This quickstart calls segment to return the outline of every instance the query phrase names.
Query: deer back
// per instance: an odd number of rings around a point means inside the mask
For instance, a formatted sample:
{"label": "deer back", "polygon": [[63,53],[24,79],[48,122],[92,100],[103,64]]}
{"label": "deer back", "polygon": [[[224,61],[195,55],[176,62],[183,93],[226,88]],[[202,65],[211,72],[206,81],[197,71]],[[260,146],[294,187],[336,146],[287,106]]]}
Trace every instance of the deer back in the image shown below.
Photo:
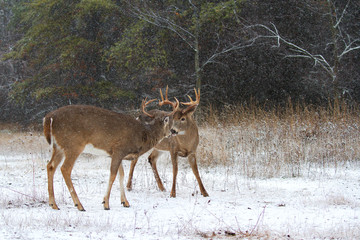
{"label": "deer back", "polygon": [[164,126],[162,116],[154,118],[152,124],[143,124],[128,115],[115,112],[93,106],[79,105],[70,105],[58,109],[46,115],[44,121],[44,132],[47,139],[49,139],[49,128],[47,124],[51,123],[50,133],[54,139],[57,145],[64,149],[71,149],[74,145],[83,146],[87,144],[91,144],[95,147],[106,151],[111,155],[115,147],[121,146],[127,152],[146,152],[170,132],[170,126]]}

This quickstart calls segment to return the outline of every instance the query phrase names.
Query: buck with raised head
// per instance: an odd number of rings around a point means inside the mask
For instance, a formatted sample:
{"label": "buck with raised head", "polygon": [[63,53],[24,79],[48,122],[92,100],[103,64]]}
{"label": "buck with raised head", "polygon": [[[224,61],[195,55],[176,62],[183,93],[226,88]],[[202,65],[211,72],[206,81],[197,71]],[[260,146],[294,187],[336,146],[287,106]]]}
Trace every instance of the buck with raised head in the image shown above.
{"label": "buck with raised head", "polygon": [[64,162],[61,167],[61,171],[74,203],[78,210],[84,211],[83,206],[79,200],[71,179],[71,173],[75,162],[78,157],[83,151],[86,145],[91,144],[96,148],[105,151],[111,158],[110,176],[107,191],[103,200],[104,209],[109,210],[109,199],[112,185],[119,170],[120,177],[121,201],[124,207],[129,207],[129,203],[126,198],[123,183],[124,173],[121,162],[127,156],[138,157],[152,148],[164,138],[171,135],[172,117],[179,105],[178,100],[176,103],[168,102],[159,102],[159,105],[166,104],[171,104],[174,112],[166,113],[160,111],[151,113],[146,112],[145,107],[156,99],[146,102],[146,98],[142,103],[142,112],[152,120],[146,123],[141,123],[131,116],[92,106],[80,105],[73,105],[62,107],[46,115],[43,122],[44,134],[49,144],[52,144],[53,150],[51,160],[47,165],[49,204],[53,209],[59,209],[54,199],[53,179],[56,168],[65,156]]}
{"label": "buck with raised head", "polygon": [[[170,197],[176,197],[176,181],[178,170],[178,156],[183,157],[187,157],[193,172],[197,180],[202,195],[205,197],[209,196],[202,183],[199,173],[196,160],[196,152],[199,141],[199,135],[196,123],[192,117],[200,101],[200,90],[197,92],[195,88],[196,101],[193,101],[189,95],[190,102],[181,102],[188,107],[179,109],[173,114],[173,124],[172,129],[178,133],[176,135],[162,140],[159,144],[157,144],[151,154],[149,155],[148,160],[152,168],[158,186],[161,191],[165,191],[165,189],[158,173],[156,164],[161,152],[168,151],[171,157],[173,169],[173,182]],[[127,185],[128,190],[132,190],[132,180],[134,169],[139,158],[135,158],[131,163]],[[141,115],[138,121],[145,122],[150,120],[147,115]],[[160,93],[163,103],[168,99],[167,95],[168,89],[166,90],[165,100],[164,100],[161,90]],[[151,110],[152,113],[165,112],[158,110]]]}

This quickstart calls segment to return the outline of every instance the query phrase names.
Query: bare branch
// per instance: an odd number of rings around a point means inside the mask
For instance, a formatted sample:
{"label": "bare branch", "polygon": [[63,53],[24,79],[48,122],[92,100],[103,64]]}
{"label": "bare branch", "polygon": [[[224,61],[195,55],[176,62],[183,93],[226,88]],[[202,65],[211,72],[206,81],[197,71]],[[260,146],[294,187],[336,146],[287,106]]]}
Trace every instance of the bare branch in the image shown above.
{"label": "bare branch", "polygon": [[[334,8],[335,19],[336,17],[336,22],[333,27],[333,28],[337,30],[338,38],[342,41],[344,45],[343,51],[336,57],[340,60],[343,56],[352,51],[360,49],[360,38],[355,38],[357,39],[352,40],[352,38],[348,33],[345,37],[340,26],[341,23],[343,19],[346,14],[350,4],[351,0],[348,0],[346,5],[343,10],[340,17],[337,16],[336,8],[335,10]],[[329,4],[332,4],[330,0],[328,0]]]}
{"label": "bare branch", "polygon": [[215,59],[221,56],[230,52],[247,48],[253,46],[258,38],[259,37],[256,37],[244,43],[240,41],[232,43],[231,45],[225,48],[220,51],[218,51],[219,48],[217,47],[215,51],[212,56],[211,56],[202,64],[201,68],[203,68],[207,65],[211,63],[222,63],[215,60]]}
{"label": "bare branch", "polygon": [[350,1],[351,0],[348,0],[348,1],[344,9],[343,10],[343,11],[339,19],[337,19],[336,23],[333,27],[333,28],[337,28],[341,22],[343,18],[345,13],[346,13],[346,9],[348,8]]}
{"label": "bare branch", "polygon": [[[360,50],[360,39],[359,37],[358,39],[356,39],[352,41],[348,44],[344,42],[345,47],[342,53],[340,54],[339,54],[338,58],[340,59],[346,54],[352,51],[356,50]],[[357,43],[358,41],[359,45],[355,46],[352,46],[355,45],[355,43]]]}
{"label": "bare branch", "polygon": [[276,47],[280,47],[281,44],[285,44],[286,46],[290,47],[290,50],[299,53],[295,55],[287,55],[287,57],[308,58],[313,60],[315,65],[320,65],[333,79],[336,77],[336,73],[334,73],[333,68],[322,55],[315,55],[311,53],[307,50],[289,41],[288,41],[281,36],[280,35],[275,25],[271,23],[273,27],[273,29],[272,29],[265,25],[261,24],[257,24],[249,26],[247,27],[250,28],[261,28],[265,30],[270,34],[268,35],[259,35],[258,38],[273,38],[277,41]]}
{"label": "bare branch", "polygon": [[194,34],[177,24],[171,20],[156,13],[150,9],[151,10],[148,10],[144,11],[139,8],[134,6],[129,3],[132,14],[136,17],[146,22],[156,26],[162,28],[168,29],[178,35],[185,43],[189,45],[189,47],[195,51],[194,38],[195,38]]}

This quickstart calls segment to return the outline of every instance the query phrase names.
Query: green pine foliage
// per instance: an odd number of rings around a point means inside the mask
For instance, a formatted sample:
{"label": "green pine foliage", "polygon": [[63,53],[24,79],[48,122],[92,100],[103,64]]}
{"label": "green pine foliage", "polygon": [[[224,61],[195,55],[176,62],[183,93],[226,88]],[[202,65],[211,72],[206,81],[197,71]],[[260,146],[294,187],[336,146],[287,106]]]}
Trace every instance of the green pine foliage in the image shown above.
{"label": "green pine foliage", "polygon": [[106,51],[105,58],[109,68],[114,67],[117,71],[118,75],[123,78],[130,77],[135,80],[142,71],[144,75],[150,72],[155,68],[168,68],[168,64],[167,59],[168,59],[167,52],[165,48],[167,39],[166,35],[171,33],[164,34],[160,33],[163,31],[166,32],[166,30],[158,29],[152,29],[154,27],[142,21],[137,21],[129,26],[129,28],[124,31],[120,39]]}
{"label": "green pine foliage", "polygon": [[17,6],[15,27],[19,27],[24,34],[23,38],[18,42],[14,50],[6,57],[15,59],[26,60],[33,70],[32,76],[16,83],[10,93],[11,98],[18,104],[24,105],[30,102],[46,101],[52,99],[57,99],[58,101],[77,100],[81,102],[94,102],[105,106],[107,100],[133,99],[134,95],[131,91],[123,90],[118,82],[104,79],[106,64],[102,61],[107,48],[116,41],[116,36],[121,35],[121,29],[125,28],[120,6],[109,0],[88,0],[84,1],[52,0],[35,0],[37,1],[24,2]]}
{"label": "green pine foliage", "polygon": [[[76,102],[90,102],[106,106],[106,101],[114,102],[135,99],[135,89],[142,85],[157,86],[164,86],[163,82],[172,81],[179,77],[183,77],[183,63],[178,67],[179,57],[188,63],[194,61],[191,37],[197,24],[192,6],[188,2],[180,4],[170,2],[166,4],[149,3],[148,7],[153,8],[164,14],[164,18],[174,22],[178,27],[190,32],[190,37],[184,41],[173,31],[165,26],[161,27],[157,26],[131,14],[131,6],[125,1],[99,0],[35,0],[20,2],[14,10],[15,14],[13,27],[24,35],[17,43],[15,49],[6,57],[27,61],[32,70],[32,75],[15,83],[10,94],[12,100],[23,106],[29,103],[54,100],[66,103],[69,99]],[[220,23],[229,20],[234,20],[234,8],[240,8],[235,1],[202,1],[201,5],[200,20],[201,30],[205,30],[211,25],[215,32],[221,32],[224,25]],[[183,8],[171,8],[172,4],[177,4]],[[186,58],[179,55],[186,53]],[[211,39],[207,44],[211,46]]]}
{"label": "green pine foliage", "polygon": [[[7,99],[10,103],[1,109],[22,109],[24,113],[41,118],[43,113],[55,107],[71,103],[90,104],[110,108],[138,107],[143,96],[158,97],[158,87],[171,86],[172,94],[183,101],[196,84],[202,88],[202,105],[207,103],[220,108],[228,104],[242,104],[254,101],[270,109],[274,106],[285,106],[289,97],[295,102],[323,105],[342,94],[352,101],[360,102],[359,68],[357,64],[359,57],[358,45],[359,33],[358,13],[355,2],[334,0],[328,1],[225,0],[195,1],[85,0],[13,0],[11,30],[17,41],[11,52],[4,56],[10,63],[8,69],[17,69],[10,80],[5,80],[7,88],[0,92],[0,99]],[[302,48],[315,56],[323,57],[337,75],[332,79],[312,58],[298,57],[294,48],[282,42],[263,28],[254,27],[260,24],[274,30],[286,41]],[[337,26],[333,27],[336,17],[342,17]],[[351,45],[352,50],[340,56],[344,50],[348,50]]]}

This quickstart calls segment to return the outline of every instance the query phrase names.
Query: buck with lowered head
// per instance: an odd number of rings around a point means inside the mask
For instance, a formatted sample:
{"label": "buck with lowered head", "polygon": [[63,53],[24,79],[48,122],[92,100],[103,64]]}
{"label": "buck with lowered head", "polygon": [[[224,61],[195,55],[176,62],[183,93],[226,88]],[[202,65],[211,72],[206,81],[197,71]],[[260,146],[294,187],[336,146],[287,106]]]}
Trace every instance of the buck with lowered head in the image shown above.
{"label": "buck with lowered head", "polygon": [[141,123],[131,116],[92,106],[80,105],[73,105],[62,107],[46,115],[43,122],[44,134],[49,144],[52,144],[53,150],[51,160],[47,165],[49,204],[53,209],[59,209],[54,199],[53,179],[56,168],[65,156],[64,162],[61,167],[61,171],[74,203],[78,210],[84,211],[84,207],[79,200],[71,179],[71,174],[75,161],[82,152],[87,144],[91,144],[95,147],[104,151],[111,156],[110,176],[107,190],[103,202],[105,211],[109,209],[109,199],[112,185],[119,170],[120,177],[121,201],[124,207],[129,207],[129,203],[126,198],[123,184],[124,172],[121,163],[125,156],[132,156],[136,158],[148,151],[163,139],[171,134],[172,117],[179,105],[176,99],[176,103],[168,102],[159,102],[159,105],[166,104],[171,104],[174,112],[166,113],[160,111],[149,114],[145,109],[148,104],[156,100],[156,99],[147,102],[145,98],[142,103],[142,112],[152,120],[146,123]]}
{"label": "buck with lowered head", "polygon": [[[154,149],[148,158],[148,160],[152,168],[158,186],[161,191],[166,191],[158,174],[156,163],[159,156],[162,152],[166,151],[170,152],[173,169],[173,182],[170,197],[176,197],[176,181],[178,169],[178,156],[183,157],[187,157],[193,172],[198,182],[201,193],[204,197],[209,196],[203,185],[198,170],[196,159],[196,152],[199,141],[199,137],[197,125],[192,116],[198,105],[200,100],[200,90],[197,92],[195,88],[196,101],[193,101],[189,95],[190,102],[181,102],[188,107],[182,108],[174,112],[172,131],[175,131],[177,134],[168,138],[163,139],[160,143],[156,145]],[[139,158],[137,158],[132,161],[127,184],[127,189],[132,190],[132,183],[133,171]],[[142,114],[139,118],[139,121],[146,122],[152,120],[146,115]],[[168,94],[168,89],[166,89],[165,101],[160,89],[160,94],[163,102],[168,101],[167,92]],[[165,112],[158,110],[151,110],[152,113]]]}

